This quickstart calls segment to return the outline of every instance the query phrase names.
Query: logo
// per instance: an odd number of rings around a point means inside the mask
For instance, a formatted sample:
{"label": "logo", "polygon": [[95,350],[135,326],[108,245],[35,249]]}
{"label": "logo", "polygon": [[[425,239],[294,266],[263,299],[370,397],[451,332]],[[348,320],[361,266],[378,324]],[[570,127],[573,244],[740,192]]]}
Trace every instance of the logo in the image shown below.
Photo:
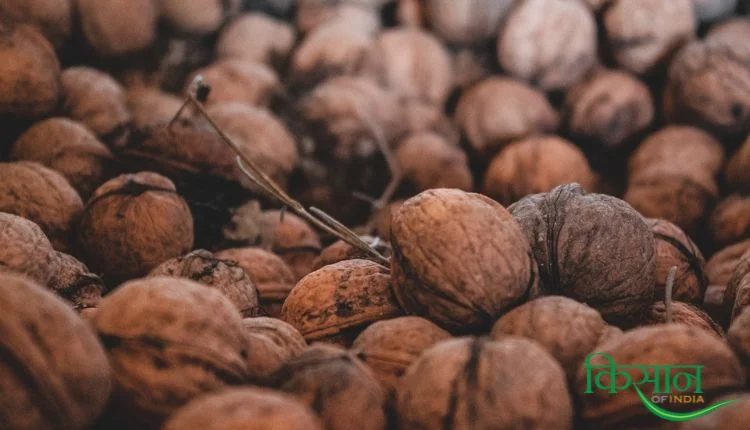
{"label": "logo", "polygon": [[[593,394],[595,389],[606,392],[612,395],[633,388],[648,411],[662,419],[676,422],[687,421],[704,416],[718,409],[735,402],[737,400],[726,400],[706,407],[701,384],[701,375],[704,365],[628,365],[618,366],[610,355],[603,353],[592,353],[585,359],[586,379],[586,389],[585,394]],[[691,412],[675,412],[665,409],[669,405],[696,405],[702,409]],[[646,395],[640,386],[645,384],[650,384],[654,387],[650,394]],[[642,374],[640,381],[633,380]]]}

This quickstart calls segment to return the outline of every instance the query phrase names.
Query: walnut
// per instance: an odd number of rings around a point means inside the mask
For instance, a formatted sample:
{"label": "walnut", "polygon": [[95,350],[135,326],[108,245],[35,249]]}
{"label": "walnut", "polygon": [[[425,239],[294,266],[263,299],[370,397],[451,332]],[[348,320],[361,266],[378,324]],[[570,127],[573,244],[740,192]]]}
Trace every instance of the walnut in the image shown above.
{"label": "walnut", "polygon": [[732,348],[739,357],[745,367],[746,370],[750,370],[750,331],[748,327],[750,323],[750,310],[746,308],[733,320],[727,333],[727,341]]}
{"label": "walnut", "polygon": [[140,128],[148,126],[169,123],[183,104],[183,100],[177,96],[162,91],[156,88],[145,87],[129,90],[126,94],[126,102],[129,109],[132,114],[132,119],[135,126]]}
{"label": "walnut", "polygon": [[711,215],[709,222],[709,226],[713,242],[718,245],[723,246],[738,242],[750,236],[750,219],[747,214],[750,207],[750,199],[741,195],[735,194],[729,196],[718,204]]}
{"label": "walnut", "polygon": [[645,74],[653,72],[667,63],[676,50],[695,37],[696,24],[691,0],[676,0],[665,2],[661,0],[613,0],[604,12],[603,21],[607,46],[618,65],[636,74]]}
{"label": "walnut", "polygon": [[88,202],[83,213],[78,234],[79,243],[88,263],[96,271],[114,279],[130,279],[144,275],[164,261],[185,254],[193,247],[193,219],[187,204],[176,192],[175,185],[168,179],[151,171],[118,176],[99,187]]}
{"label": "walnut", "polygon": [[121,57],[142,51],[151,46],[156,38],[156,28],[159,17],[157,0],[75,0],[84,37],[98,55],[104,57]]}
{"label": "walnut", "polygon": [[519,4],[511,10],[498,38],[498,57],[501,67],[511,75],[525,81],[546,91],[564,89],[577,82],[595,65],[597,58],[597,32],[595,19],[591,12],[582,2],[562,0],[528,0]]}
{"label": "walnut", "polygon": [[509,205],[528,195],[547,192],[560,185],[571,183],[579,183],[586,189],[592,189],[596,182],[595,177],[583,152],[572,143],[556,136],[545,135],[526,138],[512,143],[503,148],[492,160],[485,174],[483,188],[485,194],[497,200],[504,205]]}
{"label": "walnut", "polygon": [[227,297],[237,309],[243,317],[251,317],[257,315],[259,311],[258,302],[258,292],[252,280],[239,264],[234,261],[221,259],[206,250],[196,250],[184,256],[167,260],[155,268],[149,273],[149,277],[166,276],[185,278],[218,290]]}
{"label": "walnut", "polygon": [[370,5],[361,5],[354,2],[331,2],[324,0],[297,0],[297,6],[295,23],[299,33],[308,34],[325,26],[336,25],[343,25],[373,35],[379,31],[381,24],[378,10]]}
{"label": "walnut", "polygon": [[300,280],[284,302],[281,313],[281,318],[299,330],[308,342],[323,341],[349,346],[357,335],[370,324],[377,321],[398,316],[402,314],[391,289],[391,278],[387,269],[379,264],[366,260],[353,259],[344,261],[324,267],[311,273]]}
{"label": "walnut", "polygon": [[738,261],[731,277],[727,283],[722,302],[722,321],[727,325],[735,319],[750,303],[750,252],[746,252]]}
{"label": "walnut", "polygon": [[406,201],[393,219],[391,229],[393,290],[399,302],[408,313],[425,317],[451,332],[464,333],[489,328],[500,315],[524,301],[528,294],[536,289],[537,274],[531,251],[519,225],[503,207],[485,196],[451,189],[436,189],[424,192]]}
{"label": "walnut", "polygon": [[404,202],[403,200],[398,200],[390,203],[379,212],[377,219],[377,225],[376,230],[380,238],[391,238],[391,233],[392,221],[393,219]]}
{"label": "walnut", "polygon": [[750,416],[750,395],[739,392],[735,394],[729,394],[717,400],[733,400],[734,402],[715,411],[708,415],[686,422],[682,424],[681,430],[717,430],[726,429],[728,430],[741,429],[746,426]]}
{"label": "walnut", "polygon": [[[372,259],[372,256],[342,240],[338,240],[322,250],[320,254],[315,260],[312,269],[314,271],[329,265],[348,260],[357,259]],[[361,239],[367,243],[373,248],[386,258],[390,257],[392,251],[389,243],[384,241],[379,238],[374,238],[370,236],[361,236]]]}
{"label": "walnut", "polygon": [[186,3],[181,0],[154,0],[159,7],[161,18],[179,33],[195,35],[202,35],[212,33],[218,30],[230,17],[238,12],[241,4],[241,0],[199,0]]}
{"label": "walnut", "polygon": [[737,0],[692,0],[695,15],[701,23],[707,23],[717,21],[732,15],[737,8]]}
{"label": "walnut", "polygon": [[[248,369],[251,381],[257,384],[267,384],[272,377],[282,366],[288,360],[301,353],[306,346],[304,339],[293,327],[280,320],[276,320],[269,318],[260,318],[260,319],[272,321],[289,326],[283,331],[294,332],[294,343],[288,341],[283,332],[275,330],[275,326],[268,324],[262,329],[257,328],[258,324],[252,321],[257,318],[247,318],[243,320],[249,344],[249,354],[247,358]],[[299,338],[302,347],[296,343]]]}
{"label": "walnut", "polygon": [[68,39],[72,32],[73,10],[71,0],[8,0],[0,3],[0,15],[6,20],[33,25],[38,28],[55,48],[61,48]]}
{"label": "walnut", "polygon": [[441,428],[512,428],[522,422],[527,428],[541,429],[550,428],[568,430],[573,428],[573,406],[567,388],[563,369],[543,348],[532,342],[524,339],[508,339],[500,342],[471,338],[460,338],[439,343],[428,350],[409,368],[403,377],[397,393],[398,428],[436,429]]}
{"label": "walnut", "polygon": [[400,379],[410,365],[420,357],[424,351],[437,343],[451,338],[450,334],[424,318],[412,317],[400,317],[376,322],[364,330],[355,340],[352,346],[352,350],[364,363],[368,365],[383,388],[389,393],[395,393]]}
{"label": "walnut", "polygon": [[60,269],[60,263],[57,255],[51,244],[38,225],[24,218],[11,214],[0,212],[0,241],[3,245],[0,249],[0,270],[17,272],[26,276],[43,285],[47,285],[57,276]]}
{"label": "walnut", "polygon": [[473,190],[473,178],[466,155],[459,146],[452,144],[438,134],[428,133],[411,134],[399,143],[395,155],[405,181],[417,192],[435,188],[453,188],[468,191]]}
{"label": "walnut", "polygon": [[535,299],[522,305],[502,316],[492,327],[492,336],[495,340],[502,341],[511,336],[523,337],[535,341],[554,357],[562,366],[568,379],[574,380],[578,368],[584,361],[585,357],[599,345],[603,336],[608,333],[609,326],[597,311],[587,305],[562,296],[552,296]]}
{"label": "walnut", "polygon": [[234,428],[241,428],[247,430],[296,430],[300,429],[319,430],[323,428],[319,420],[311,409],[291,396],[263,388],[245,387],[229,389],[203,396],[180,409],[165,423],[164,430],[226,430]]}
{"label": "walnut", "polygon": [[248,248],[236,248],[223,250],[216,253],[216,257],[225,260],[234,260],[242,267],[252,280],[257,288],[260,307],[265,314],[272,317],[279,317],[282,304],[296,283],[296,277],[284,260],[271,252],[260,248]]}
{"label": "walnut", "polygon": [[79,123],[63,118],[52,118],[37,123],[20,136],[14,145],[11,156],[14,160],[37,162],[62,174],[75,189],[81,197],[88,198],[99,185],[104,182],[114,158],[111,152],[87,129]]}
{"label": "walnut", "polygon": [[705,261],[699,248],[679,227],[665,220],[659,219],[646,219],[655,237],[656,271],[655,298],[665,298],[665,289],[671,267],[677,267],[673,285],[672,296],[675,300],[698,304],[702,302],[708,282],[704,271]]}
{"label": "walnut", "polygon": [[296,38],[296,30],[287,23],[259,13],[246,13],[231,22],[222,32],[216,46],[216,54],[219,59],[230,58],[238,58],[254,62],[278,67],[284,64],[295,44]]}
{"label": "walnut", "polygon": [[91,329],[63,301],[41,287],[28,278],[7,273],[0,273],[0,306],[4,311],[0,321],[3,331],[0,346],[3,352],[0,362],[0,378],[3,382],[0,400],[0,420],[7,429],[62,429],[81,430],[89,428],[107,403],[111,387],[111,370],[102,346]]}
{"label": "walnut", "polygon": [[51,45],[35,28],[27,25],[10,25],[0,22],[0,57],[4,58],[0,65],[0,76],[4,77],[0,83],[0,117],[16,117],[34,119],[44,116],[56,109],[61,94],[60,73],[60,64]]}
{"label": "walnut", "polygon": [[297,81],[310,80],[314,83],[322,76],[349,75],[354,74],[367,54],[373,41],[373,36],[367,32],[350,24],[332,23],[323,25],[306,35],[292,55],[290,63],[290,71]]}
{"label": "walnut", "polygon": [[80,313],[86,309],[95,308],[101,299],[102,294],[106,292],[106,288],[100,277],[95,274],[90,272],[87,266],[72,256],[61,252],[56,252],[58,263],[58,268],[57,272],[48,286],[60,296],[70,302],[75,310]]}
{"label": "walnut", "polygon": [[427,133],[439,135],[448,142],[454,144],[458,144],[460,140],[460,133],[458,129],[451,119],[446,116],[443,111],[443,106],[437,106],[435,105],[411,101],[402,103],[402,119],[406,124],[404,135],[413,134],[423,134]]}
{"label": "walnut", "polygon": [[447,42],[452,44],[471,45],[487,41],[496,36],[498,27],[507,16],[515,2],[514,0],[472,0],[464,1],[442,0],[432,0],[423,3],[425,18],[430,29]]}
{"label": "walnut", "polygon": [[244,59],[234,58],[220,60],[194,72],[186,81],[185,91],[188,91],[196,75],[201,75],[211,88],[207,102],[208,106],[215,106],[227,103],[241,103],[253,106],[267,106],[278,92],[280,87],[279,79],[275,71],[265,64],[253,62]]}
{"label": "walnut", "polygon": [[240,316],[233,305],[218,291],[185,279],[162,277],[155,277],[125,283],[103,299],[94,317],[93,323],[107,351],[107,355],[114,370],[114,393],[112,399],[113,420],[139,428],[152,429],[159,428],[164,419],[191,400],[203,394],[228,386],[243,384],[248,378],[246,363],[248,347]]}
{"label": "walnut", "polygon": [[[722,339],[724,338],[724,331],[719,324],[714,321],[709,314],[699,307],[691,304],[677,301],[671,303],[672,311],[672,323],[686,325],[706,331]],[[649,312],[646,322],[647,325],[663,324],[667,323],[667,310],[664,301],[654,302]]]}
{"label": "walnut", "polygon": [[[737,38],[743,39],[750,35],[750,21],[743,17],[736,17],[727,19],[711,27],[705,38],[707,40],[724,40],[726,42],[730,43],[737,40]],[[720,2],[730,2],[734,0],[717,0]],[[716,0],[708,0],[712,1],[716,2]]]}
{"label": "walnut", "polygon": [[732,245],[720,250],[714,254],[706,264],[705,271],[707,277],[710,285],[726,285],[730,279],[740,259],[750,248],[750,240],[746,240]]}
{"label": "walnut", "polygon": [[628,176],[635,176],[651,167],[663,165],[679,166],[686,170],[684,166],[690,166],[694,170],[707,174],[712,177],[720,172],[725,162],[725,152],[719,141],[707,133],[695,127],[672,125],[664,128],[648,136],[639,146],[628,161]]}
{"label": "walnut", "polygon": [[646,129],[652,124],[655,115],[654,104],[648,87],[635,77],[626,72],[618,70],[602,70],[591,77],[570,88],[565,97],[564,118],[567,128],[575,137],[609,149],[618,148],[630,139]]}
{"label": "walnut", "polygon": [[482,154],[492,154],[511,141],[518,140],[537,133],[552,133],[558,128],[558,115],[542,93],[517,81],[505,78],[492,77],[480,82],[463,94],[458,103],[455,119],[473,149]]}
{"label": "walnut", "polygon": [[750,185],[747,184],[750,177],[747,172],[750,167],[750,138],[748,138],[738,150],[731,157],[725,171],[726,179],[732,189],[741,192],[750,192]]}
{"label": "walnut", "polygon": [[[644,374],[639,365],[704,366],[701,372],[701,388],[707,404],[711,404],[717,396],[744,386],[745,374],[738,359],[727,345],[715,335],[706,330],[679,324],[663,324],[630,330],[622,335],[599,346],[596,352],[609,355],[617,366],[633,366],[617,371],[627,373],[633,381],[638,381]],[[595,428],[649,428],[663,422],[644,407],[636,390],[632,388],[612,395],[606,390],[595,390],[590,394],[586,394],[587,367],[583,365],[579,370],[575,388],[581,407],[580,412],[585,426]],[[590,365],[595,366],[605,364],[609,366],[608,357],[600,355],[591,358]],[[645,396],[652,396],[653,384],[641,385]],[[671,410],[676,410],[694,407],[689,405],[672,405]],[[619,376],[616,381],[622,382]]]}
{"label": "walnut", "polygon": [[73,232],[76,223],[83,210],[83,202],[76,191],[61,174],[42,165],[34,162],[13,162],[11,163],[0,163],[0,212],[12,213],[29,219],[39,225],[57,250],[64,251],[71,249]]}
{"label": "walnut", "polygon": [[301,333],[291,325],[279,319],[266,317],[243,318],[243,326],[246,332],[255,335],[264,336],[277,346],[283,349],[288,357],[297,356],[309,347]]}
{"label": "walnut", "polygon": [[642,216],[622,200],[603,194],[588,193],[575,183],[558,187],[548,193],[529,196],[508,208],[518,221],[527,237],[539,268],[541,293],[564,295],[590,305],[600,312],[606,321],[615,325],[628,327],[640,322],[654,299],[656,256],[653,234]]}

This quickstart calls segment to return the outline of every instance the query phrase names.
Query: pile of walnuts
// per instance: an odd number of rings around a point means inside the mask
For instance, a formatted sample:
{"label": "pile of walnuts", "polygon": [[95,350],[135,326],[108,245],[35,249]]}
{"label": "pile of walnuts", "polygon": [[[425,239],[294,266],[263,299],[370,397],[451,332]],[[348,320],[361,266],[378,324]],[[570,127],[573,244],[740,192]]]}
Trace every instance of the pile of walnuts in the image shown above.
{"label": "pile of walnuts", "polygon": [[[750,397],[750,0],[0,0],[0,429],[345,430],[535,429],[718,430],[747,428]],[[657,394],[640,366],[700,366],[699,402],[643,404]],[[681,423],[662,419],[654,411],[677,417],[725,400],[734,401],[703,417]],[[591,389],[592,382],[614,385],[616,391]],[[628,366],[591,376],[608,365]]]}

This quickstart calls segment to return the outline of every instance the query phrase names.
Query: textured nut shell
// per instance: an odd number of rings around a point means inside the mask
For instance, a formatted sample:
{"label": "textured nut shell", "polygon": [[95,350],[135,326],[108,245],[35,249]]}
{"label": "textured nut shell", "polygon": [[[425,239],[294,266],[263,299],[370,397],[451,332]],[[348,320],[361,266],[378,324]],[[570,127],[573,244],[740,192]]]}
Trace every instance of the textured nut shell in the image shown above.
{"label": "textured nut shell", "polygon": [[608,148],[616,148],[633,136],[647,128],[654,119],[654,104],[648,87],[634,76],[619,70],[604,70],[571,88],[566,94],[564,115],[567,129],[574,135]]}
{"label": "textured nut shell", "polygon": [[72,235],[75,223],[83,210],[83,202],[76,191],[61,174],[37,163],[31,162],[14,162],[12,163],[0,163],[0,212],[11,213],[28,219],[39,225],[57,250],[65,251],[71,248]]}
{"label": "textured nut shell", "polygon": [[14,146],[11,157],[16,160],[37,162],[58,172],[63,175],[82,197],[87,198],[105,179],[108,165],[113,159],[112,153],[87,129],[79,123],[63,118],[52,118],[35,124],[19,137]]}
{"label": "textured nut shell", "polygon": [[745,241],[729,246],[715,253],[707,263],[705,269],[710,285],[726,285],[730,279],[740,259],[750,248],[750,239]]}
{"label": "textured nut shell", "polygon": [[297,0],[298,5],[296,11],[295,24],[300,33],[310,33],[320,28],[335,25],[342,25],[357,31],[375,35],[379,30],[381,25],[378,8],[356,4],[349,1],[334,3],[318,0]]}
{"label": "textured nut shell", "polygon": [[592,189],[595,184],[595,177],[583,152],[570,142],[556,136],[549,135],[531,137],[514,142],[503,148],[491,162],[485,174],[483,188],[483,193],[497,200],[504,205],[509,205],[528,195],[547,192],[560,185],[571,183],[579,183],[584,189]]}
{"label": "textured nut shell", "polygon": [[7,428],[48,430],[61,429],[81,430],[90,426],[106,404],[111,386],[111,371],[102,347],[92,330],[61,300],[26,277],[0,273],[0,305],[5,311],[0,319],[0,325],[3,335],[0,344],[3,354],[0,364],[0,378],[3,382],[0,400],[0,420]]}
{"label": "textured nut shell", "polygon": [[[700,308],[694,305],[682,302],[672,302],[672,322],[676,324],[681,324],[706,331],[723,339],[724,335],[724,329],[712,319],[710,315]],[[667,312],[665,304],[662,300],[653,304],[650,310],[646,323],[648,325],[663,324],[667,323]]]}
{"label": "textured nut shell", "polygon": [[542,0],[526,0],[513,8],[499,34],[497,51],[500,66],[511,75],[546,91],[564,89],[580,80],[589,69],[595,65],[597,57],[597,35],[596,23],[592,13],[584,4],[578,1]]}
{"label": "textured nut shell", "polygon": [[245,361],[248,352],[246,339],[239,314],[229,301],[219,292],[191,281],[177,278],[155,277],[126,283],[102,300],[93,322],[107,349],[108,357],[114,370],[115,392],[112,400],[116,411],[125,419],[132,420],[146,428],[157,428],[163,419],[188,402],[204,393],[244,382],[248,377]]}
{"label": "textured nut shell", "polygon": [[747,370],[750,369],[750,309],[745,309],[733,320],[727,332],[727,340],[729,344],[742,361]]}
{"label": "textured nut shell", "polygon": [[174,116],[183,104],[183,100],[177,96],[167,93],[155,88],[146,87],[131,90],[126,93],[126,103],[133,117],[133,123],[138,127],[168,123]]}
{"label": "textured nut shell", "polygon": [[96,307],[106,289],[101,278],[95,274],[91,273],[87,266],[72,256],[64,253],[56,252],[57,256],[59,269],[56,274],[50,282],[49,287],[62,297],[70,302],[75,310],[80,312],[85,309]]}
{"label": "textured nut shell", "polygon": [[297,76],[312,73],[321,73],[350,74],[355,73],[373,41],[372,35],[353,26],[333,23],[321,26],[307,35],[293,53],[291,60],[291,72]]}
{"label": "textured nut shell", "polygon": [[562,366],[569,380],[574,380],[578,368],[584,361],[585,357],[594,350],[609,327],[598,312],[589,306],[563,296],[552,296],[535,299],[522,305],[502,316],[492,327],[492,337],[500,342],[509,336],[517,336],[535,341],[554,357]]}
{"label": "textured nut shell", "polygon": [[377,230],[379,237],[384,238],[391,238],[391,229],[393,217],[397,214],[404,201],[400,200],[389,203],[386,207],[382,209],[378,216],[377,223]]}
{"label": "textured nut shell", "polygon": [[76,0],[82,30],[87,42],[92,46],[97,54],[104,57],[117,57],[135,53],[149,47],[156,38],[156,25],[160,14],[155,0]]}
{"label": "textured nut shell", "polygon": [[253,318],[247,318],[243,319],[243,327],[247,333],[264,336],[270,340],[276,345],[284,350],[290,357],[295,356],[303,352],[308,346],[301,333],[291,325],[279,319],[264,317],[255,317]]}
{"label": "textured nut shell", "polygon": [[542,93],[522,83],[506,78],[488,78],[467,91],[459,100],[455,117],[456,124],[459,126],[473,148],[480,153],[489,154],[493,153],[509,142],[520,139],[536,133],[554,132],[558,128],[559,117]]}
{"label": "textured nut shell", "polygon": [[165,261],[150,272],[148,277],[167,276],[185,278],[218,290],[225,295],[243,316],[253,316],[258,314],[258,293],[252,280],[239,264],[233,261],[222,260],[206,250],[196,250],[184,256]]}
{"label": "textured nut shell", "polygon": [[181,33],[200,35],[211,33],[217,30],[229,17],[233,13],[237,12],[240,4],[240,0],[192,0],[186,3],[182,0],[154,0],[159,7],[161,18]]}
{"label": "textured nut shell", "polygon": [[216,46],[216,53],[218,58],[237,58],[269,65],[273,65],[284,62],[294,46],[296,39],[296,32],[294,28],[285,22],[260,13],[248,13],[242,15],[230,23],[220,36]]}
{"label": "textured nut shell", "polygon": [[189,91],[190,86],[196,76],[199,75],[212,85],[207,102],[210,105],[236,102],[254,106],[265,106],[269,104],[272,96],[276,94],[279,88],[279,79],[273,69],[264,64],[236,58],[230,58],[221,60],[195,72],[186,80],[186,91]]}
{"label": "textured nut shell", "polygon": [[342,349],[324,344],[318,344],[312,346],[296,357],[286,362],[276,375],[276,387],[293,395],[313,409],[321,419],[326,429],[333,430],[350,430],[354,428],[365,430],[382,430],[386,429],[385,404],[385,395],[369,369],[352,354]]}
{"label": "textured nut shell", "polygon": [[190,403],[176,412],[165,424],[164,430],[264,430],[268,429],[281,430],[323,430],[320,422],[311,409],[288,395],[266,389],[246,387],[226,390],[213,394],[206,395]]}
{"label": "textured nut shell", "polygon": [[69,37],[72,29],[72,0],[5,0],[0,5],[0,16],[2,16],[7,20],[30,24],[38,28],[44,35],[49,42],[57,48],[60,48]]}
{"label": "textured nut shell", "polygon": [[431,29],[440,37],[450,44],[471,44],[488,40],[496,36],[498,27],[511,9],[516,0],[471,0],[465,1],[443,0],[434,0],[422,3],[424,9],[423,13]]}
{"label": "textured nut shell", "polygon": [[299,330],[308,342],[318,340],[330,340],[335,341],[349,329],[361,329],[376,321],[399,316],[402,312],[398,305],[391,289],[389,271],[384,267],[371,261],[354,259],[330,265],[311,273],[300,280],[284,302],[281,313],[281,318]]}
{"label": "textured nut shell", "polygon": [[440,343],[425,352],[407,371],[398,390],[397,396],[398,428],[423,429],[454,428],[512,428],[522,421],[527,429],[552,429],[571,430],[573,423],[573,410],[567,388],[563,369],[546,351],[532,342],[524,339],[508,339],[501,342],[488,341],[484,339],[461,338]]}
{"label": "textured nut shell", "polygon": [[486,329],[502,314],[522,301],[536,286],[537,274],[530,248],[518,224],[502,206],[482,195],[447,189],[437,189],[424,192],[406,201],[392,221],[391,240],[394,255],[392,265],[393,288],[399,302],[406,312],[427,318],[449,331],[458,332]]}
{"label": "textured nut shell", "polygon": [[[750,34],[750,21],[745,17],[733,17],[725,20],[711,27],[705,38],[707,40],[718,40],[730,43],[734,42],[739,39],[746,39]],[[719,2],[730,1],[730,2],[735,0],[718,0]],[[695,0],[698,1],[705,1],[703,0]]]}
{"label": "textured nut shell", "polygon": [[605,10],[603,20],[607,43],[613,57],[620,66],[632,72],[639,74],[650,72],[667,61],[679,47],[693,38],[696,30],[696,24],[691,0],[673,0],[669,1],[655,0],[614,0],[609,8]]}
{"label": "textured nut shell", "polygon": [[[317,270],[328,265],[334,264],[342,261],[354,259],[366,259],[375,261],[372,256],[342,240],[338,240],[321,251],[320,255],[316,258],[313,266],[313,270]],[[360,236],[361,239],[386,258],[390,257],[391,249],[389,243],[383,241],[378,238],[374,238],[370,236]]]}
{"label": "textured nut shell", "polygon": [[664,128],[646,138],[639,146],[628,161],[628,172],[631,177],[652,167],[662,165],[676,165],[685,170],[692,168],[712,176],[720,173],[725,161],[725,152],[719,141],[706,132],[694,127],[686,126],[672,125]]}
{"label": "textured nut shell", "polygon": [[[714,334],[701,329],[679,324],[669,324],[639,328],[629,331],[607,343],[600,345],[597,352],[610,355],[617,366],[640,365],[703,365],[701,387],[711,402],[711,396],[744,386],[745,374],[737,358],[728,346]],[[595,390],[593,394],[584,394],[586,383],[586,369],[583,365],[579,370],[575,391],[579,397],[582,417],[586,424],[598,428],[627,428],[628,422],[643,419],[642,424],[658,424],[660,419],[646,410],[635,390],[630,390],[613,395],[604,390]],[[596,356],[591,359],[591,365],[601,365],[605,359],[601,356]],[[622,369],[636,379],[642,374],[636,369]],[[652,394],[647,388],[646,395]]]}
{"label": "textured nut shell", "polygon": [[262,317],[246,318],[242,322],[249,342],[249,353],[247,359],[247,364],[251,382],[262,385],[272,382],[272,377],[282,366],[288,360],[298,355],[307,348],[307,343],[299,332],[292,326],[278,319]]}
{"label": "textured nut shell", "polygon": [[733,189],[742,192],[746,192],[750,191],[750,185],[748,185],[748,180],[750,180],[750,175],[747,174],[750,169],[750,138],[748,138],[739,149],[731,158],[728,164],[725,172],[727,181]]}
{"label": "textured nut shell", "polygon": [[0,24],[0,56],[3,60],[0,64],[0,76],[4,76],[0,84],[0,115],[4,116],[8,115],[32,118],[36,118],[47,114],[56,108],[59,100],[61,91],[60,76],[60,64],[51,45],[35,28],[25,25],[9,27],[5,24]]}
{"label": "textured nut shell", "polygon": [[511,212],[519,222],[531,245],[539,269],[541,293],[565,295],[582,302],[589,304],[601,313],[605,320],[612,324],[630,326],[640,320],[653,301],[656,260],[653,235],[643,217],[625,202],[607,195],[588,193],[575,184],[558,187],[549,193],[529,196],[510,207]]}
{"label": "textured nut shell", "polygon": [[0,269],[7,270],[20,273],[29,277],[42,285],[48,285],[57,275],[59,268],[58,258],[51,244],[38,225],[24,218],[11,214],[0,212],[0,243],[4,244],[0,248]]}
{"label": "textured nut shell", "polygon": [[363,331],[355,340],[351,349],[373,372],[376,378],[387,392],[395,392],[400,379],[408,367],[426,350],[437,343],[451,338],[451,335],[428,320],[418,317],[409,316],[395,318],[374,323]]}
{"label": "textured nut shell", "polygon": [[66,68],[62,74],[62,79],[64,94],[64,103],[63,110],[65,115],[81,123],[102,139],[107,139],[124,127],[131,121],[131,115],[127,107],[124,91],[120,84],[107,74],[94,69],[82,66]]}
{"label": "textured nut shell", "polygon": [[748,420],[750,420],[750,395],[740,392],[727,396],[721,400],[735,400],[735,402],[715,411],[710,414],[684,423],[680,430],[741,430],[747,426]]}
{"label": "textured nut shell", "polygon": [[141,172],[133,174],[122,175],[107,182],[98,188],[88,203],[81,219],[78,239],[87,261],[95,271],[118,278],[131,278],[144,275],[164,261],[184,254],[192,248],[194,236],[193,229],[193,219],[187,204],[175,191],[174,184],[168,179],[155,173]]}
{"label": "textured nut shell", "polygon": [[712,214],[709,221],[709,226],[714,243],[721,246],[725,246],[746,239],[750,234],[750,217],[747,216],[750,211],[750,199],[741,195],[736,194],[728,197],[717,205]]}
{"label": "textured nut shell", "polygon": [[409,181],[414,187],[419,192],[435,188],[451,188],[469,191],[473,190],[473,178],[469,168],[467,156],[459,147],[448,142],[445,138],[433,133],[420,133],[411,135],[399,143],[395,155],[405,181]]}
{"label": "textured nut shell", "polygon": [[672,294],[673,299],[698,304],[702,302],[708,282],[704,271],[705,261],[702,254],[696,244],[677,226],[665,220],[659,219],[646,219],[655,237],[656,269],[656,279],[655,298],[660,299],[664,297],[668,274],[671,268],[676,266],[677,270],[674,280]]}

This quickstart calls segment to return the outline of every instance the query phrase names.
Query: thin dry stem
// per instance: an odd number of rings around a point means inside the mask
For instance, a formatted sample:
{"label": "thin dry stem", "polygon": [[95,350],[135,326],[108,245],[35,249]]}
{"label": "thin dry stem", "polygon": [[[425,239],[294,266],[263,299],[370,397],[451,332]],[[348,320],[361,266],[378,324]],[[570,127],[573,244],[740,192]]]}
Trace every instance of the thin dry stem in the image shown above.
{"label": "thin dry stem", "polygon": [[677,269],[678,267],[674,266],[670,268],[668,273],[668,277],[665,290],[665,297],[666,319],[667,324],[671,324],[673,320],[672,317],[672,299],[673,287]]}

